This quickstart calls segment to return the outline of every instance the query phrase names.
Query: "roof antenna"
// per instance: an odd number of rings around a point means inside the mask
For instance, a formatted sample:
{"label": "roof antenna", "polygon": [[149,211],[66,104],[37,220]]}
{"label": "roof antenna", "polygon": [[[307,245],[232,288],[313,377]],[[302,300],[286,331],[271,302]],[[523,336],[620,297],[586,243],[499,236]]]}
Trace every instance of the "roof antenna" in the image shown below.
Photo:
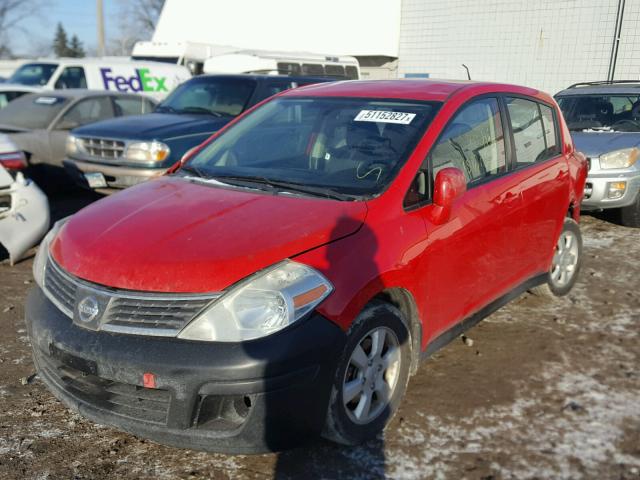
{"label": "roof antenna", "polygon": [[462,67],[464,67],[466,71],[468,79],[469,80],[471,80],[470,71],[469,73],[469,68],[464,64],[462,64]]}

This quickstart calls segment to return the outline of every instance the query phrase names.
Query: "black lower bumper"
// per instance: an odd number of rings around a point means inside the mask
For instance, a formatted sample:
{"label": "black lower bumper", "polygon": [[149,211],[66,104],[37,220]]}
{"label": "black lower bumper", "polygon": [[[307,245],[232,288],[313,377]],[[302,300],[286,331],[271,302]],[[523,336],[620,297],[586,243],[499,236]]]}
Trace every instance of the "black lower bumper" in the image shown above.
{"label": "black lower bumper", "polygon": [[[336,363],[346,339],[344,332],[333,323],[316,314],[281,332],[262,339],[241,343],[211,343],[90,331],[77,326],[48,300],[36,286],[29,294],[26,309],[26,320],[38,371],[48,388],[65,404],[98,423],[111,425],[161,443],[179,447],[233,453],[252,453],[285,449],[317,436],[323,427]],[[153,373],[156,388],[144,388],[144,373]]]}

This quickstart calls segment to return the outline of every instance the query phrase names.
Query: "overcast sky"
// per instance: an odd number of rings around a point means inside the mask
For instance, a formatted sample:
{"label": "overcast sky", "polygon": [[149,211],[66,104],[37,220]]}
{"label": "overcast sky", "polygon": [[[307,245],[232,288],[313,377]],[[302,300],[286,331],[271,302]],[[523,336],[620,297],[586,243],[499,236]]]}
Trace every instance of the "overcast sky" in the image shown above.
{"label": "overcast sky", "polygon": [[[47,4],[39,14],[25,21],[21,25],[23,32],[17,31],[12,36],[11,47],[14,53],[35,55],[42,54],[42,47],[52,44],[57,23],[61,22],[70,37],[75,33],[87,49],[95,49],[97,43],[96,22],[96,0],[47,0]],[[119,7],[118,0],[103,0],[105,13],[106,42],[108,43],[110,33],[117,32]]]}

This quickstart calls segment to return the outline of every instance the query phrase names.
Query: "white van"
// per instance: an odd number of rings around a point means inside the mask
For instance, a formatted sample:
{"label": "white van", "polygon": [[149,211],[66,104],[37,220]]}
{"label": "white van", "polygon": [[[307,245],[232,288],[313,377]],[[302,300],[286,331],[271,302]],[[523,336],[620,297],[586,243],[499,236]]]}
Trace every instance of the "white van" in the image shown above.
{"label": "white van", "polygon": [[149,61],[171,63],[187,67],[193,75],[198,75],[203,73],[203,68],[205,60],[211,57],[222,54],[234,52],[239,48],[228,46],[223,46],[203,43],[184,41],[186,42],[171,42],[137,41],[133,48],[131,59],[135,61]]}
{"label": "white van", "polygon": [[213,56],[204,62],[204,73],[238,73],[291,75],[298,76],[325,76],[346,79],[360,79],[360,73],[359,64],[356,58],[349,56],[329,56],[307,53],[280,52],[255,50],[241,50],[236,52]]}
{"label": "white van", "polygon": [[66,58],[38,60],[22,64],[7,81],[9,83],[33,86],[46,90],[77,88],[87,88],[93,90],[107,90],[123,92],[146,94],[158,100],[162,99],[178,85],[191,77],[189,70],[182,66],[156,62],[135,62],[125,58]]}

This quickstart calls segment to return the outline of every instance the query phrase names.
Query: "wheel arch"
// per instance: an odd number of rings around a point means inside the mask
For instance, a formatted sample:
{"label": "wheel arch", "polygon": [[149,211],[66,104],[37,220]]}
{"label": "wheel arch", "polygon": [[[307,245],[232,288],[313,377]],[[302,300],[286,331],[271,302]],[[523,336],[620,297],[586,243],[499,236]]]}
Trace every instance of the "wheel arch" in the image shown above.
{"label": "wheel arch", "polygon": [[378,292],[372,299],[386,302],[394,306],[402,313],[404,318],[408,324],[407,326],[411,335],[412,358],[411,363],[410,374],[414,375],[417,371],[420,361],[421,356],[422,336],[423,331],[422,324],[414,297],[407,289],[399,287],[390,287]]}

